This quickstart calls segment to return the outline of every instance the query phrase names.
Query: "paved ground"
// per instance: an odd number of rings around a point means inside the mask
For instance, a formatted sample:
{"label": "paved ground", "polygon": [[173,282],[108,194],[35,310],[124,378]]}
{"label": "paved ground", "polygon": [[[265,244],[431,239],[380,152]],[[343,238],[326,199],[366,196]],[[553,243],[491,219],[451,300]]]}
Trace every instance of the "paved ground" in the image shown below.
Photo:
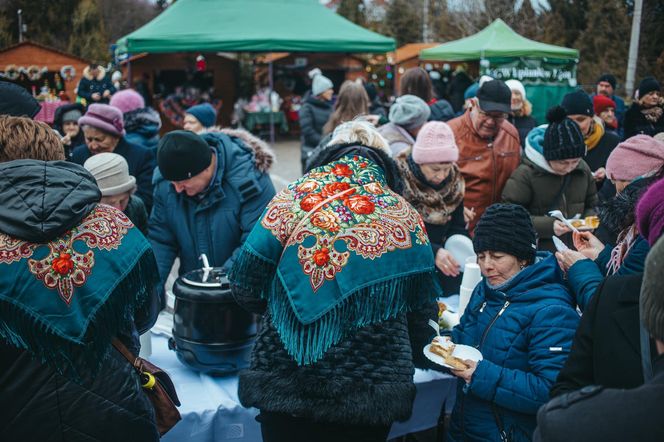
{"label": "paved ground", "polygon": [[299,139],[277,141],[273,148],[277,157],[276,164],[272,167],[271,176],[277,193],[288,184],[301,176],[300,153],[300,143]]}

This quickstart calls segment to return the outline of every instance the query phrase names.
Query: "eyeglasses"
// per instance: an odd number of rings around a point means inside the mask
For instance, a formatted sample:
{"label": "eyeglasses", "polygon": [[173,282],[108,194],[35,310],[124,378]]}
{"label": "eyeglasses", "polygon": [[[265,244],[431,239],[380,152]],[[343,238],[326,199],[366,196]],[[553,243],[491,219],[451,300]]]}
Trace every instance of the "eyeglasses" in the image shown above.
{"label": "eyeglasses", "polygon": [[508,115],[509,114],[501,112],[497,113],[488,113],[484,111],[478,107],[478,111],[481,116],[486,119],[491,119],[497,122],[503,121],[503,120],[507,119]]}

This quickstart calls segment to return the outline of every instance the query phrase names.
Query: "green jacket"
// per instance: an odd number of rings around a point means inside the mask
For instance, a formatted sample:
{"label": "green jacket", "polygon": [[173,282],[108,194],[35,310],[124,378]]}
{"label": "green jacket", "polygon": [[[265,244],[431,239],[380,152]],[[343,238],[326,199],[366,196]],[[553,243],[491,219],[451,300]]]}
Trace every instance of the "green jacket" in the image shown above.
{"label": "green jacket", "polygon": [[537,165],[525,155],[521,163],[508,180],[503,190],[502,198],[504,202],[522,205],[530,212],[534,226],[540,239],[539,244],[539,250],[555,250],[551,238],[554,234],[553,229],[554,219],[546,214],[552,210],[559,210],[570,219],[580,213],[582,217],[594,215],[597,202],[596,186],[590,169],[583,159],[576,168],[570,174],[570,178],[566,189],[557,201],[553,201],[559,193],[565,177],[553,174]]}

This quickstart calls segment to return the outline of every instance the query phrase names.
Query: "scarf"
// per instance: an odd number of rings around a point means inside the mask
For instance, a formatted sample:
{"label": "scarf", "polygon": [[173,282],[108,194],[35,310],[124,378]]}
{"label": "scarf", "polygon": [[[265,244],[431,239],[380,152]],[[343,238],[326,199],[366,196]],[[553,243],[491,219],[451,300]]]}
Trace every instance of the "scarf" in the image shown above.
{"label": "scarf", "polygon": [[618,237],[618,243],[612,250],[609,262],[607,265],[607,276],[613,275],[618,271],[622,264],[622,263],[636,241],[639,234],[636,225],[634,224],[623,231]]}
{"label": "scarf", "polygon": [[445,225],[451,218],[452,214],[462,202],[465,189],[465,182],[456,163],[445,180],[437,186],[427,182],[419,166],[412,160],[411,147],[397,154],[395,161],[403,179],[403,190],[402,195],[417,211],[426,223],[438,225]]}
{"label": "scarf", "polygon": [[123,213],[109,206],[99,204],[77,225],[58,237],[45,243],[30,243],[0,232],[0,336],[12,345],[29,351],[61,373],[72,373],[77,377],[80,367],[74,367],[74,361],[79,360],[90,370],[95,371],[102,362],[113,337],[133,320],[134,311],[146,300],[157,280],[156,262],[148,242]]}
{"label": "scarf", "polygon": [[315,363],[332,347],[357,329],[390,319],[434,301],[439,290],[434,279],[433,255],[421,218],[405,200],[387,187],[384,173],[375,162],[353,154],[313,169],[275,196],[245,242],[229,274],[232,284],[267,300],[268,312],[287,351],[299,365]]}
{"label": "scarf", "polygon": [[603,123],[600,118],[595,116],[593,119],[593,124],[591,129],[591,133],[585,137],[585,143],[587,147],[588,152],[595,148],[599,143],[605,132],[604,128]]}
{"label": "scarf", "polygon": [[660,120],[664,112],[663,108],[659,106],[655,106],[650,108],[641,108],[641,113],[643,114],[647,121],[653,124]]}

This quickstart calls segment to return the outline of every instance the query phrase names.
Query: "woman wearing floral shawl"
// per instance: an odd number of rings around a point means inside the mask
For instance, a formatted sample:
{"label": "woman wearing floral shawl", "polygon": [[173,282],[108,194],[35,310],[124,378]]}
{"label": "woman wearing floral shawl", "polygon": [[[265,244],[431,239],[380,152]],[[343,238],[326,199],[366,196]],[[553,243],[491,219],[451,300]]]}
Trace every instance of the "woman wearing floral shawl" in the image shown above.
{"label": "woman wearing floral shawl", "polygon": [[398,175],[385,141],[367,122],[355,121],[338,126],[329,144],[314,160],[315,168],[274,197],[248,238],[230,274],[236,301],[251,311],[264,314],[262,328],[255,345],[250,369],[240,375],[239,394],[242,405],[259,407],[264,441],[334,440],[361,441],[386,440],[392,422],[410,417],[415,391],[413,381],[414,363],[423,363],[422,349],[433,336],[427,322],[436,316],[435,298],[440,290],[434,283],[434,265],[432,251],[420,216],[394,189],[399,187]]}

